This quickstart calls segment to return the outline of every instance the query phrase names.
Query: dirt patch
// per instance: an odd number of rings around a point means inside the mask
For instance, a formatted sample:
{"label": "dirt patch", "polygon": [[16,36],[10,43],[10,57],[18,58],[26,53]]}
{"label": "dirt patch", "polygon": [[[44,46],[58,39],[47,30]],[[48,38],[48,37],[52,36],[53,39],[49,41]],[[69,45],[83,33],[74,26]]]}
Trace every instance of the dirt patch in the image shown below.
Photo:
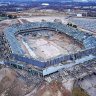
{"label": "dirt patch", "polygon": [[17,73],[13,70],[9,68],[2,68],[0,71],[0,96],[24,96],[25,93],[24,92],[23,88],[25,88],[25,84],[26,83],[22,82],[22,80],[19,80]]}
{"label": "dirt patch", "polygon": [[24,96],[32,91],[33,91],[37,84],[38,87],[39,83],[39,82],[41,79],[34,76],[30,76],[32,75],[30,74],[29,73],[24,71],[22,73],[20,70],[8,68],[2,68],[0,71],[0,96]]}
{"label": "dirt patch", "polygon": [[78,87],[74,87],[72,91],[72,96],[89,96],[82,88]]}
{"label": "dirt patch", "polygon": [[53,81],[49,84],[43,85],[38,91],[36,95],[37,96],[71,96],[71,93],[61,85],[63,84],[57,81]]}

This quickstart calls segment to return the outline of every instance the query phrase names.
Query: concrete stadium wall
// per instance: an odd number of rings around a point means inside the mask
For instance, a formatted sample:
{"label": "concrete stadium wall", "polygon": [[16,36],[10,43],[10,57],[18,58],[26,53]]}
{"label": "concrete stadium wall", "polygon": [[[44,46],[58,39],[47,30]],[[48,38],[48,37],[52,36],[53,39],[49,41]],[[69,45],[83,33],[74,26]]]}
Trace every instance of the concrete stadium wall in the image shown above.
{"label": "concrete stadium wall", "polygon": [[5,61],[4,64],[11,67],[18,69],[27,71],[33,75],[37,76],[35,75],[42,77],[43,75],[42,70],[36,70],[29,68],[26,67],[26,65],[20,64],[18,64],[14,61],[15,62],[11,61]]}
{"label": "concrete stadium wall", "polygon": [[78,59],[83,58],[81,57],[87,56],[91,54],[93,54],[93,56],[96,52],[96,47],[94,48],[93,48],[86,50],[81,51],[77,53],[64,56],[59,57],[52,60],[46,62],[46,67],[52,65],[58,64],[64,61],[72,60],[76,59],[74,60]]}
{"label": "concrete stadium wall", "polygon": [[26,57],[20,56],[16,54],[11,54],[11,57],[15,59],[13,60],[15,60],[27,63],[28,64],[32,64],[33,66],[37,66],[41,68],[43,68],[53,65],[58,64],[64,61],[73,60],[79,59],[85,56],[87,56],[91,54],[93,54],[93,56],[96,52],[96,47],[94,48],[93,48],[85,50],[82,51],[74,54],[71,54],[63,56],[56,58],[55,58],[52,60],[51,60],[44,62],[39,61],[35,59]]}
{"label": "concrete stadium wall", "polygon": [[11,57],[15,59],[13,60],[15,60],[27,63],[28,64],[32,64],[33,66],[37,66],[41,68],[47,67],[46,66],[45,62],[43,62],[36,60],[35,59],[22,56],[15,54],[11,54]]}

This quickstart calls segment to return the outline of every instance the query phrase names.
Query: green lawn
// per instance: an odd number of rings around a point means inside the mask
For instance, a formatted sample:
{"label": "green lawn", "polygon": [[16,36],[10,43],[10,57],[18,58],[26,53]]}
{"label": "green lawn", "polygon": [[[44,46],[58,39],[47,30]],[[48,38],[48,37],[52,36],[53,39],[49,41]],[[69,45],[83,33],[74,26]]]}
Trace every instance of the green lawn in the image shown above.
{"label": "green lawn", "polygon": [[7,19],[7,17],[4,17],[0,16],[0,21]]}
{"label": "green lawn", "polygon": [[84,90],[79,87],[74,87],[76,88],[73,88],[72,92],[72,96],[89,96]]}

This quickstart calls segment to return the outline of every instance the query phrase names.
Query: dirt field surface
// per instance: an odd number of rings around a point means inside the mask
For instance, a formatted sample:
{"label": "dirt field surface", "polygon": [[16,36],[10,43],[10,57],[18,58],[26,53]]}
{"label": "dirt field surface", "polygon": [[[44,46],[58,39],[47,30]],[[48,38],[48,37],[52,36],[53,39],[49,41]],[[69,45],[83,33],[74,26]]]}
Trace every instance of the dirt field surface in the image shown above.
{"label": "dirt field surface", "polygon": [[68,22],[68,20],[63,16],[32,16],[34,17],[24,18],[19,18],[18,20],[25,23],[26,22],[39,22],[43,20],[50,22],[52,22],[57,19],[57,21],[61,21],[62,23],[67,24]]}
{"label": "dirt field surface", "polygon": [[[31,76],[32,75],[28,76],[28,74],[24,72],[25,71],[16,70],[18,71],[8,68],[2,68],[0,71],[0,96],[71,96],[71,92],[66,89],[63,85],[63,84],[57,81],[53,81],[49,83],[45,81],[40,80],[40,78],[38,78],[34,76],[35,77]],[[19,75],[18,73],[20,71]],[[24,76],[23,78],[21,77]],[[37,81],[38,83],[36,83]],[[27,79],[24,79],[25,78]],[[33,79],[34,78],[34,81]],[[38,81],[39,79],[39,82]]]}
{"label": "dirt field surface", "polygon": [[75,40],[73,40],[64,34],[57,33],[52,31],[48,31],[48,33],[45,29],[45,32],[43,29],[42,33],[40,30],[40,32],[38,31],[36,35],[36,36],[31,35],[34,33],[31,33],[31,34],[24,36],[18,35],[18,37],[17,38],[25,54],[25,55],[38,59],[46,60],[57,57],[57,56],[69,54],[77,52],[77,51],[81,50],[82,46],[79,44],[75,42],[73,41]]}
{"label": "dirt field surface", "polygon": [[[15,70],[8,68],[2,68],[0,71],[0,96],[23,96],[28,93],[32,91],[33,86],[35,83],[33,85],[33,82],[30,83],[30,85],[29,87],[28,83],[30,80],[28,82],[27,78],[26,80],[21,78],[23,76],[21,75],[19,76],[18,72],[15,71]],[[20,73],[22,74],[21,71]],[[24,75],[24,72],[23,73]]]}
{"label": "dirt field surface", "polygon": [[62,86],[62,83],[56,81],[52,81],[51,83],[47,85],[47,84],[42,86],[38,91],[35,96],[71,96],[71,93],[66,89]]}
{"label": "dirt field surface", "polygon": [[0,71],[0,96],[24,96],[25,92],[24,91],[25,85],[23,81],[22,83],[22,81],[18,79],[18,76],[16,72],[11,69],[7,68],[2,68]]}

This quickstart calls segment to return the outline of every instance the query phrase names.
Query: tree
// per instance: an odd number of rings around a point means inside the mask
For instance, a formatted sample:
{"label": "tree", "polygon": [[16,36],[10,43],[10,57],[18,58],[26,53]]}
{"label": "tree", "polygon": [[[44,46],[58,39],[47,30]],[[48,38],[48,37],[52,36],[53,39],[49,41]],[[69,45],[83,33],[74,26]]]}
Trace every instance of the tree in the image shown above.
{"label": "tree", "polygon": [[73,26],[71,22],[69,25],[69,26]]}
{"label": "tree", "polygon": [[67,25],[69,26],[71,24],[68,23]]}
{"label": "tree", "polygon": [[11,19],[16,19],[17,17],[17,15],[10,15],[12,14],[8,15],[8,18]]}
{"label": "tree", "polygon": [[73,25],[74,28],[77,28],[77,25]]}
{"label": "tree", "polygon": [[12,15],[8,15],[8,18],[11,19],[14,17]]}

